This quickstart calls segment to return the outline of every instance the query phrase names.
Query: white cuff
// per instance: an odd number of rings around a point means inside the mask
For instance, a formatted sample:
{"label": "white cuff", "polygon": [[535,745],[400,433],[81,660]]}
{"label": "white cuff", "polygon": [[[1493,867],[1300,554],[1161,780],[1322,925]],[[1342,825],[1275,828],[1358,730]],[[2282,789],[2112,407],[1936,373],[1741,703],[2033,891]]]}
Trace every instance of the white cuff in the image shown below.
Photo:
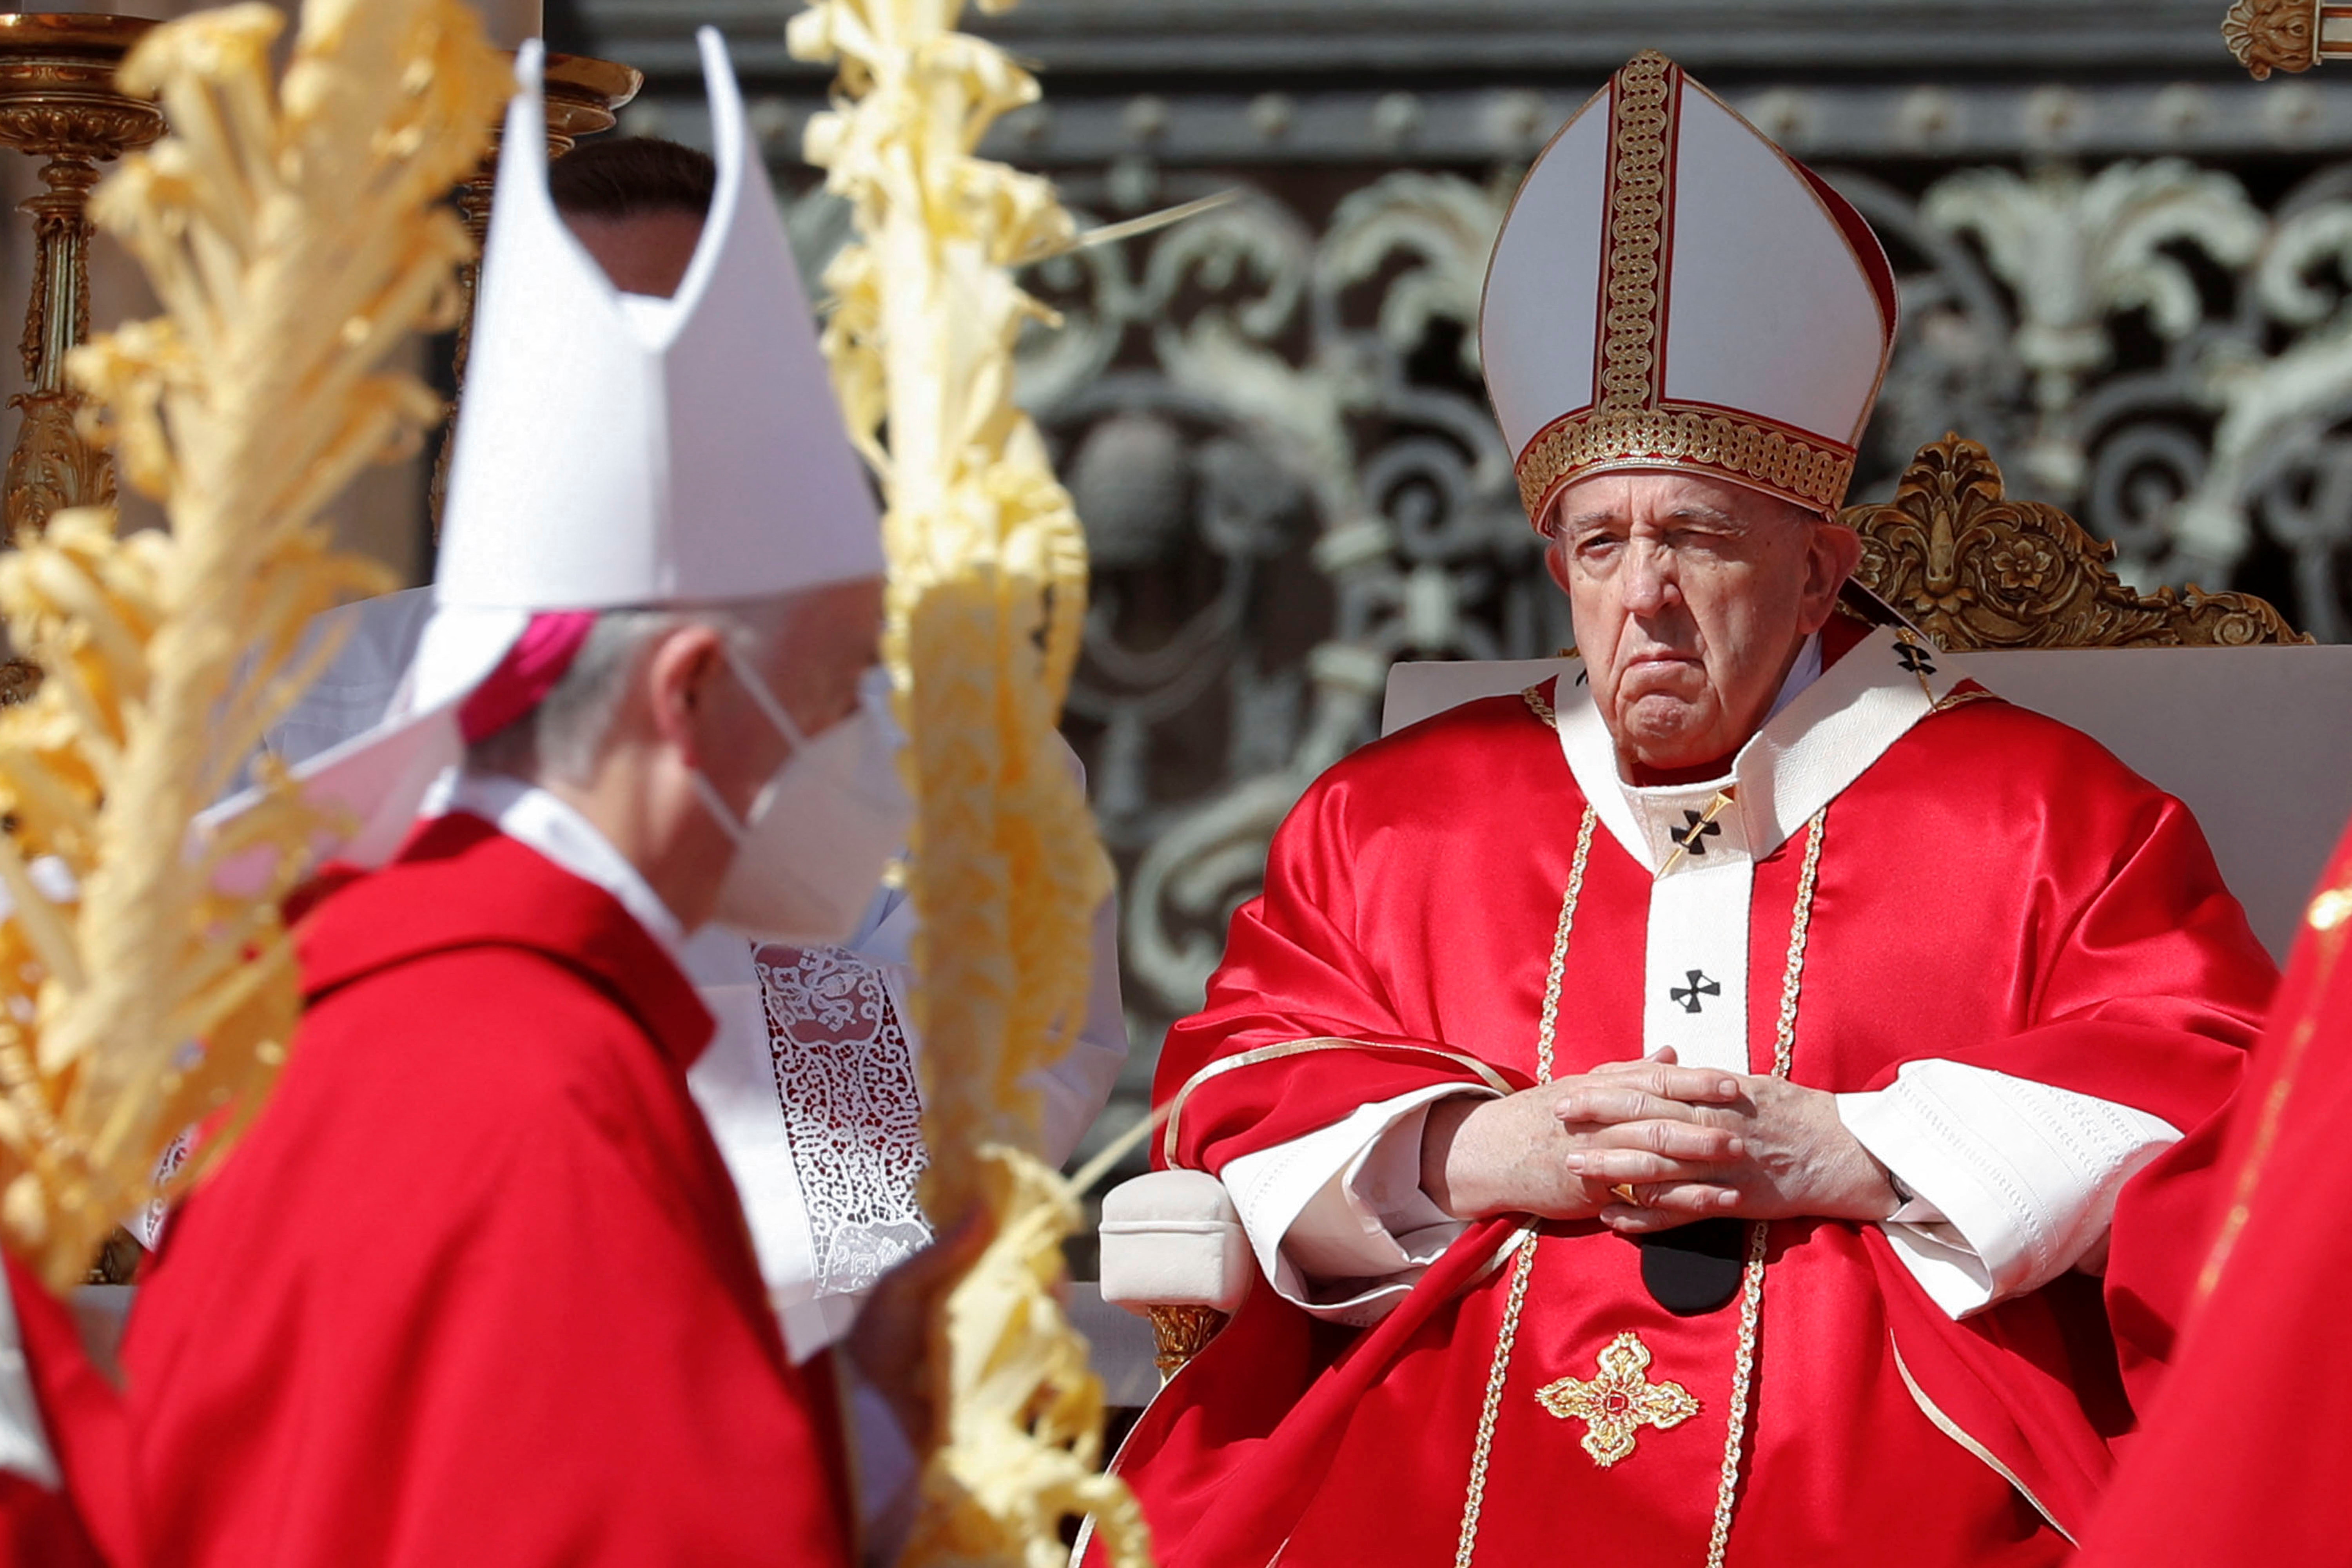
{"label": "white cuff", "polygon": [[1885,1091],[1836,1096],[1838,1112],[1847,1130],[1917,1198],[1883,1224],[1896,1254],[1937,1304],[1955,1320],[2039,1288],[2071,1269],[2098,1267],[2119,1192],[2127,1180],[2183,1134],[2162,1119],[2116,1103],[1952,1061],[1930,1060],[1905,1064]]}
{"label": "white cuff", "polygon": [[1465,1228],[1438,1209],[1419,1187],[1421,1133],[1429,1104],[1465,1094],[1491,1099],[1494,1090],[1446,1082],[1360,1107],[1346,1118],[1311,1134],[1230,1161],[1222,1173],[1263,1272],[1279,1294],[1314,1315],[1361,1325],[1384,1316]]}

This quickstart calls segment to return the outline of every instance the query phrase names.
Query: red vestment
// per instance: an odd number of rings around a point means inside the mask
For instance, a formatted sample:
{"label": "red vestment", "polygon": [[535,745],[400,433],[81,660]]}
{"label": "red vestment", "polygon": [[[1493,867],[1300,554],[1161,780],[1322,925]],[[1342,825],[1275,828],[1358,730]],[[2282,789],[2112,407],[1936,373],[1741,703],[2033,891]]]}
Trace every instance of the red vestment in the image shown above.
{"label": "red vestment", "polygon": [[140,1568],[690,1563],[847,1563],[840,1445],[829,1392],[786,1361],[729,1178],[682,1077],[712,1026],[677,965],[614,898],[470,816],[424,827],[389,867],[330,893],[299,930],[308,1011],[280,1083],[243,1144],[175,1218],[132,1314],[125,1346],[128,1496],[138,1521]]}
{"label": "red vestment", "polygon": [[2342,1238],[2352,1175],[2347,1131],[2352,1117],[2352,966],[2345,963],[2352,917],[2352,836],[2345,838],[2323,877],[2231,1127],[2211,1218],[2221,1230],[2179,1351],[2148,1420],[2118,1472],[2081,1561],[2105,1568],[2219,1568],[2232,1564],[2323,1564],[2352,1560],[2344,1500],[2352,1479],[2352,1341],[2344,1328],[2352,1270]]}
{"label": "red vestment", "polygon": [[[1874,1226],[1797,1220],[1771,1226],[1753,1395],[1729,1552],[1732,1563],[2021,1565],[2057,1562],[2085,1521],[2147,1374],[2163,1361],[2194,1264],[2177,1245],[2203,1207],[2215,1116],[2230,1095],[2275,977],[2189,812],[2074,730],[1995,700],[1940,701],[1827,806],[1793,1040],[1792,1080],[1838,1092],[1881,1089],[1906,1061],[1944,1058],[2139,1109],[2189,1134],[2122,1189],[2104,1282],[2075,1273],[1956,1322],[1932,1302]],[[1726,1443],[1739,1307],[1675,1317],[1642,1284],[1638,1249],[1593,1222],[1541,1225],[1509,1358],[1496,1355],[1517,1263],[1496,1263],[1517,1229],[1507,1218],[1471,1226],[1385,1320],[1362,1332],[1312,1319],[1260,1282],[1234,1321],[1149,1409],[1119,1461],[1150,1516],[1162,1568],[1449,1563],[1513,1564],[1567,1560],[1624,1568],[1693,1568],[1706,1561]],[[1264,895],[1240,910],[1204,1011],[1174,1029],[1160,1064],[1159,1099],[1177,1102],[1163,1153],[1208,1172],[1431,1083],[1533,1082],[1541,1003],[1585,800],[1543,716],[1556,693],[1475,702],[1360,750],[1317,781],[1275,838]],[[1650,873],[1604,832],[1595,836],[1560,984],[1555,1071],[1563,1076],[1639,1053]],[[1560,1378],[1594,1379],[1602,1350],[1629,1331],[1654,1354],[1647,1380],[1681,1384],[1699,1410],[1604,1469],[1580,1446],[1587,1427],[1552,1414],[1537,1394]],[[1809,830],[1801,826],[1754,866],[1748,1046],[1753,1071],[1769,1071]]]}

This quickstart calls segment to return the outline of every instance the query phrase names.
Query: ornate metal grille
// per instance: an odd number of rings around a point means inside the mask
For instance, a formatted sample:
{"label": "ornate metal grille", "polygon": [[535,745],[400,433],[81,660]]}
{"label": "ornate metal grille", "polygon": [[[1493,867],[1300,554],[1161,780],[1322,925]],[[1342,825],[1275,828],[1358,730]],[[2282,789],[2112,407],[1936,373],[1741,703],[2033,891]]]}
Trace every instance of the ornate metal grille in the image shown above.
{"label": "ornate metal grille", "polygon": [[[1478,382],[1473,324],[1490,238],[1525,162],[1612,67],[1641,46],[1665,47],[1845,191],[1885,236],[1902,278],[1906,329],[1853,497],[1883,500],[1916,446],[1954,430],[1988,446],[2018,496],[2057,505],[2118,548],[2117,571],[2138,588],[2190,582],[2262,593],[2323,642],[2352,639],[2352,79],[2248,80],[2224,47],[2211,0],[1795,0],[1763,10],[1722,0],[1195,1],[1152,8],[1031,0],[1002,26],[1019,49],[1045,61],[1050,99],[1006,126],[1001,155],[1055,170],[1076,206],[1108,219],[1232,187],[1241,199],[1174,232],[1052,263],[1036,281],[1067,324],[1031,346],[1024,395],[1056,444],[1096,552],[1095,603],[1069,725],[1123,872],[1124,968],[1138,1050],[1129,1090],[1139,1103],[1163,1025],[1196,1003],[1232,908],[1255,888],[1268,836],[1308,779],[1374,733],[1386,667],[1398,657],[1532,657],[1569,641],[1564,604],[1542,575]],[[711,7],[646,0],[580,0],[594,48],[655,76],[633,125],[694,140],[691,93],[662,90],[688,23]],[[785,0],[745,0],[737,57],[772,71],[761,110],[784,174],[818,85],[759,40],[780,37]],[[840,216],[814,193],[794,213],[806,263],[830,253]]]}

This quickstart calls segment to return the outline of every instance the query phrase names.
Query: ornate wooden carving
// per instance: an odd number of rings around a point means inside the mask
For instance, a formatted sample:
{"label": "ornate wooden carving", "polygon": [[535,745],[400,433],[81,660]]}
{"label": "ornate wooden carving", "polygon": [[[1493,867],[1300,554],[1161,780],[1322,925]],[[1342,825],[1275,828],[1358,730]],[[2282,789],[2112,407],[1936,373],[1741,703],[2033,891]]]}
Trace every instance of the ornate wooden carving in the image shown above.
{"label": "ornate wooden carving", "polygon": [[1229,1315],[1212,1307],[1194,1305],[1159,1305],[1149,1308],[1148,1314],[1156,1340],[1155,1365],[1165,1381],[1208,1344],[1227,1323]]}
{"label": "ornate wooden carving", "polygon": [[1984,446],[1952,434],[1920,449],[1889,503],[1846,507],[1842,517],[1862,535],[1864,557],[1854,579],[1949,650],[2237,645],[2305,642],[2269,603],[2250,595],[2166,588],[2147,595],[2126,585],[2106,567],[2115,552],[2054,506],[2007,498],[2001,473]]}

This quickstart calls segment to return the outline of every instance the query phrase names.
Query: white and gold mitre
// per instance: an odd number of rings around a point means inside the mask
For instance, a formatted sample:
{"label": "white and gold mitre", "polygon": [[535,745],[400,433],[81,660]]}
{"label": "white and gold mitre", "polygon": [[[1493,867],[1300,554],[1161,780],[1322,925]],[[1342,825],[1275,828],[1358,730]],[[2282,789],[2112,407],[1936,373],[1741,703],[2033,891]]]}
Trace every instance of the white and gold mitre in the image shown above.
{"label": "white and gold mitre", "polygon": [[1553,137],[1523,182],[1496,239],[1479,320],[1485,374],[1529,517],[1541,531],[1558,493],[1580,477],[1613,470],[1670,467],[1737,482],[1826,515],[1842,504],[1894,340],[1898,309],[1891,268],[1876,238],[1852,205],[1663,56],[1646,51],[1631,61]]}

